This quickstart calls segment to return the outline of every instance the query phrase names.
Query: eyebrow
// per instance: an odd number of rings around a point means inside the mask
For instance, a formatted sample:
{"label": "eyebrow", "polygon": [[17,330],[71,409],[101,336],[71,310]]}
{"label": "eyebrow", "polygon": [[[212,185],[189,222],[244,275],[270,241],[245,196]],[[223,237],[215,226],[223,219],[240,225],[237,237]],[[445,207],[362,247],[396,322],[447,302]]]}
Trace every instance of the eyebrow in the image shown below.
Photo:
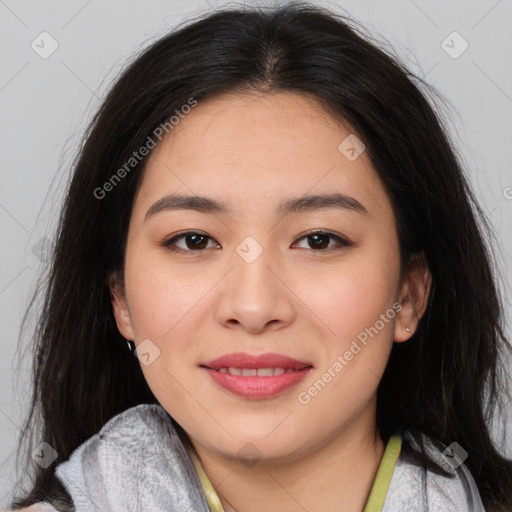
{"label": "eyebrow", "polygon": [[[369,216],[367,209],[358,201],[354,198],[340,193],[309,195],[285,200],[278,204],[275,210],[276,214],[285,215],[289,213],[297,213],[331,208],[353,211],[364,215]],[[172,194],[161,198],[152,205],[146,213],[144,221],[160,212],[178,210],[191,210],[207,214],[224,214],[233,212],[231,205],[227,202],[220,201],[203,196],[187,196]]]}

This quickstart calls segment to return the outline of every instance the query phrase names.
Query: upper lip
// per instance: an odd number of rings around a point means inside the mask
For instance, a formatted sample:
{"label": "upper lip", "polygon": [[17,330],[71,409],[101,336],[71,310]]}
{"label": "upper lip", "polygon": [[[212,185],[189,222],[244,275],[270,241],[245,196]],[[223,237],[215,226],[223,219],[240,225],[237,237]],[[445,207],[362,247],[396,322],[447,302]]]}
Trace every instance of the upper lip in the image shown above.
{"label": "upper lip", "polygon": [[232,353],[220,357],[200,365],[211,369],[230,368],[228,367],[243,368],[276,368],[280,367],[286,369],[299,370],[313,365],[309,362],[301,361],[281,354],[273,353],[268,353],[257,355],[253,355],[246,353]]}

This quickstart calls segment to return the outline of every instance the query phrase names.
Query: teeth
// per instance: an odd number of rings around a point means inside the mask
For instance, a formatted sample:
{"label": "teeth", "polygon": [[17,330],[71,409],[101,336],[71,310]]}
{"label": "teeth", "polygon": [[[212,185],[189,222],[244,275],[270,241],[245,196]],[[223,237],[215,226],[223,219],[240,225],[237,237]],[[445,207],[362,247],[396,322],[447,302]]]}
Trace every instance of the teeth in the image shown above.
{"label": "teeth", "polygon": [[258,376],[262,377],[267,376],[276,376],[280,375],[284,373],[288,373],[296,371],[290,368],[286,369],[281,367],[271,368],[242,368],[230,367],[228,368],[219,368],[219,373],[228,373],[232,375],[243,376]]}

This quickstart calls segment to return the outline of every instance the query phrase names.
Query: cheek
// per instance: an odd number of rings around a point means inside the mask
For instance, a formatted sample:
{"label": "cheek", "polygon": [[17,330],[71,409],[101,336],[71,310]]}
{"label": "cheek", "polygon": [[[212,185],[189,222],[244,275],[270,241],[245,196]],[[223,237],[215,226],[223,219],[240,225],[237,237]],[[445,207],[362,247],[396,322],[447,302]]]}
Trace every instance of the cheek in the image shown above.
{"label": "cheek", "polygon": [[141,358],[141,368],[147,383],[156,398],[174,418],[181,419],[180,411],[193,411],[200,417],[194,397],[201,396],[202,391],[192,377],[191,369],[194,363],[197,349],[196,342],[197,325],[204,320],[200,315],[203,310],[201,298],[205,296],[211,287],[211,283],[177,273],[171,273],[169,269],[147,265],[139,260],[139,268],[146,269],[131,278],[131,315],[135,333],[138,341],[149,339],[156,347],[155,351],[159,354],[150,364],[144,365]]}
{"label": "cheek", "polygon": [[195,383],[190,381],[190,369],[197,357],[197,335],[198,325],[203,325],[212,307],[208,293],[216,281],[215,277],[191,271],[185,272],[185,266],[171,266],[167,258],[156,251],[139,251],[135,248],[131,252],[127,252],[126,265],[126,290],[130,300],[129,305],[133,329],[138,342],[148,339],[156,346],[155,353],[159,354],[150,365],[140,365],[150,388],[162,404],[171,395],[174,402],[183,407],[190,395],[201,396],[201,389],[194,389]]}
{"label": "cheek", "polygon": [[340,267],[326,279],[320,281],[308,291],[308,305],[317,315],[324,327],[326,353],[313,386],[311,402],[316,402],[318,406],[328,408],[328,404],[339,404],[332,412],[335,416],[362,406],[375,391],[386,366],[393,340],[395,318],[399,305],[395,303],[396,290],[399,271],[399,263],[393,253],[380,250],[380,252],[369,251],[365,254],[359,254],[357,258],[347,259],[345,266]]}
{"label": "cheek", "polygon": [[138,339],[150,338],[157,344],[163,343],[168,337],[172,337],[175,331],[182,328],[196,312],[195,306],[200,303],[211,287],[213,280],[197,272],[193,272],[184,265],[172,265],[163,250],[139,251],[135,248],[131,254],[127,252],[126,268],[127,280],[127,293],[130,298],[130,310],[134,331]]}
{"label": "cheek", "polygon": [[[375,252],[367,251],[349,258],[329,272],[320,273],[312,277],[307,277],[300,295],[306,298],[307,305],[324,325],[326,334],[330,337],[336,349],[341,349],[348,343],[366,329],[374,325],[379,319],[381,314],[385,314],[392,306],[396,295],[399,265],[395,258],[392,254],[381,251],[377,257]],[[392,331],[392,322],[386,322],[383,327],[379,321],[379,329],[388,336]]]}

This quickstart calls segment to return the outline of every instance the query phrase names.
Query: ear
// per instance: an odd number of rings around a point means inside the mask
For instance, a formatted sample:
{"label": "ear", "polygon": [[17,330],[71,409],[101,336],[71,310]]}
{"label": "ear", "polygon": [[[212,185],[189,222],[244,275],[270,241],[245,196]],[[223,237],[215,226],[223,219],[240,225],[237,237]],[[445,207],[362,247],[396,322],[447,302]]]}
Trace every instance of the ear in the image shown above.
{"label": "ear", "polygon": [[133,331],[131,317],[125,295],[124,278],[121,270],[115,270],[108,276],[108,283],[113,311],[117,326],[119,331],[124,338],[128,340],[134,340],[135,336]]}
{"label": "ear", "polygon": [[[406,271],[402,282],[398,300],[402,309],[398,312],[395,326],[394,341],[399,343],[406,341],[413,335],[417,328],[420,320],[424,313],[427,307],[432,278],[424,252],[413,254],[406,267]],[[409,331],[405,330],[409,327]]]}

